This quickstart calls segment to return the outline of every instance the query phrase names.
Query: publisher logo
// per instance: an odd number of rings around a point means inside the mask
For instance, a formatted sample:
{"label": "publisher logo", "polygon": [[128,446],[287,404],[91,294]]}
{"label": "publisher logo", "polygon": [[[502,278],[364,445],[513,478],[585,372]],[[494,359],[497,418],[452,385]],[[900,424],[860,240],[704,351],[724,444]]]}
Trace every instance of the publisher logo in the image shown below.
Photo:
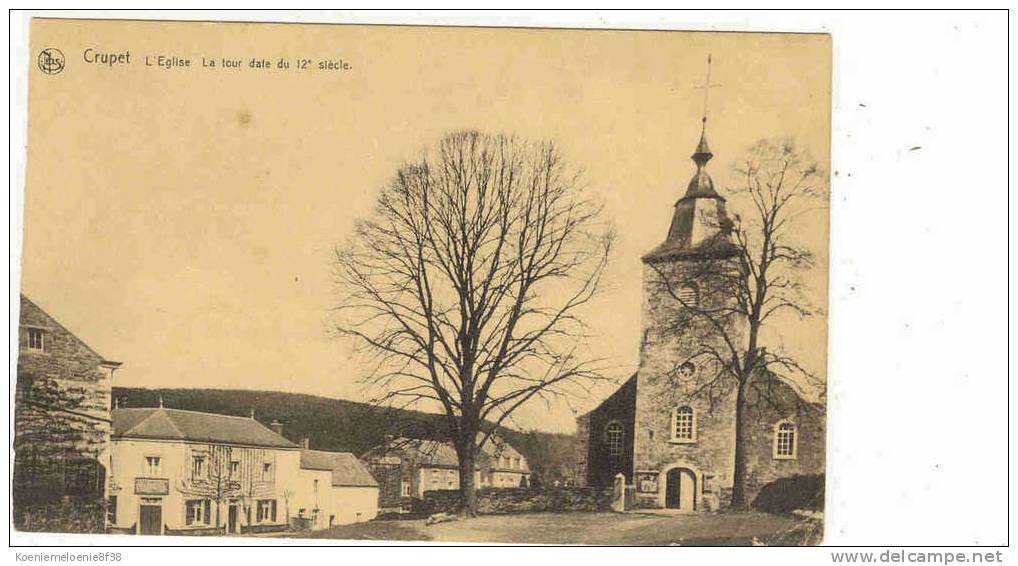
{"label": "publisher logo", "polygon": [[40,70],[45,73],[52,75],[60,73],[65,68],[65,60],[64,55],[59,49],[53,48],[42,49],[39,55],[37,63]]}

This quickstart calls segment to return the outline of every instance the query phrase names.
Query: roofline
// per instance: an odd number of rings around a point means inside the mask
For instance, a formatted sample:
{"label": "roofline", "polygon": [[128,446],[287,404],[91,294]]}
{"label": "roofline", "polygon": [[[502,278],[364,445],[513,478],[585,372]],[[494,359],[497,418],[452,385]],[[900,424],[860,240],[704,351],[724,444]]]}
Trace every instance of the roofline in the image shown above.
{"label": "roofline", "polygon": [[332,472],[333,470],[332,468],[328,468],[311,466],[305,465],[303,463],[300,465],[300,469],[310,471]]}
{"label": "roofline", "polygon": [[183,412],[195,414],[208,415],[219,417],[224,417],[248,420],[257,420],[247,416],[225,414],[176,408],[155,406],[156,407],[121,407],[114,410],[162,410]]}
{"label": "roofline", "polygon": [[[24,292],[19,292],[20,297],[30,303],[38,309],[63,330],[74,337],[79,342],[88,350],[93,354],[105,362],[105,357],[100,354],[86,342],[82,339],[80,335],[68,328],[48,311],[42,307],[35,301],[28,297]],[[20,316],[21,314],[19,310],[19,327],[20,325]]]}
{"label": "roofline", "polygon": [[300,450],[300,446],[295,444],[292,446],[279,446],[263,444],[256,444],[214,441],[209,441],[151,436],[143,436],[123,435],[111,434],[111,441],[123,440],[146,441],[166,443],[199,444],[206,445],[211,444],[233,446],[231,447],[273,449],[292,451],[290,450]]}
{"label": "roofline", "polygon": [[715,191],[715,194],[701,193],[689,193],[688,190],[686,194],[678,199],[673,206],[677,206],[681,203],[685,201],[697,199],[710,199],[719,200],[723,202],[727,202],[726,198]]}
{"label": "roofline", "polygon": [[[119,434],[111,434],[111,440],[116,438],[123,439],[159,440],[182,442],[194,444],[212,444],[258,448],[276,448],[289,450],[302,449],[300,445],[292,442],[263,424],[252,418],[239,416],[169,408],[161,407],[142,407],[118,408],[111,411],[111,424],[113,414],[118,411],[151,411],[148,416],[140,420],[123,433]],[[220,417],[250,420],[263,427],[267,431],[277,436],[290,446],[284,446],[252,443],[214,442],[207,440],[188,439],[154,436],[139,436],[131,433],[140,425],[146,422],[159,411],[175,411],[193,414],[208,415],[215,417]],[[181,436],[186,436],[172,419],[168,419],[170,424]]]}
{"label": "roofline", "polygon": [[738,252],[736,249],[694,249],[683,249],[665,250],[659,251],[655,249],[641,257],[641,261],[646,264],[652,264],[672,260],[691,260],[714,259],[727,259],[736,256]]}
{"label": "roofline", "polygon": [[639,375],[639,370],[632,373],[629,377],[615,388],[609,395],[605,397],[596,405],[588,411],[577,416],[576,419],[582,418],[588,416],[597,410],[609,399],[619,392],[624,387],[628,385],[630,381],[637,379]]}

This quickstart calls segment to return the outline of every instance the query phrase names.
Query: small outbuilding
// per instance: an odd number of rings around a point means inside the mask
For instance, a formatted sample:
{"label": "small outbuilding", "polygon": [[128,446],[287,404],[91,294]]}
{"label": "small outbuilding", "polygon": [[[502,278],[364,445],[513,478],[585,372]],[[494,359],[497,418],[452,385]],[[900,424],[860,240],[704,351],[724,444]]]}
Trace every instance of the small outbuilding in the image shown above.
{"label": "small outbuilding", "polygon": [[374,519],[378,514],[379,486],[366,467],[351,453],[302,449],[300,461],[300,487],[296,501],[298,518],[303,519],[312,531],[337,525],[368,521]]}

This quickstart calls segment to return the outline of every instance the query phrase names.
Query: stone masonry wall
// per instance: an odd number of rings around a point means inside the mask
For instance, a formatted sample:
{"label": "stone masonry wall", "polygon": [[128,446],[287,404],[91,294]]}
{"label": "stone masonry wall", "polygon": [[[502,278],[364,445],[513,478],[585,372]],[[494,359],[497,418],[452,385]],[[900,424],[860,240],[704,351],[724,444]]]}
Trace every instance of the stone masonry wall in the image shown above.
{"label": "stone masonry wall", "polygon": [[[802,402],[790,387],[781,383],[774,383],[768,397],[777,399],[777,407],[760,399],[755,399],[755,394],[751,392],[749,398],[750,409],[745,420],[749,449],[747,457],[747,498],[751,503],[762,487],[779,478],[797,475],[825,474],[825,443],[826,439],[825,412],[823,405]],[[797,454],[795,459],[775,459],[774,454],[774,439],[775,425],[784,420],[795,423],[797,438]],[[761,378],[761,387],[766,387],[766,378]]]}
{"label": "stone masonry wall", "polygon": [[[79,497],[94,500],[103,498],[106,469],[102,461],[108,452],[110,433],[110,404],[111,388],[108,372],[101,368],[102,358],[30,300],[21,296],[20,339],[15,402],[15,432],[14,436],[15,464],[13,483],[15,526],[19,528],[34,528],[22,521],[25,511],[36,517],[49,515],[45,506],[63,504],[60,500],[66,497]],[[28,348],[29,331],[34,329],[43,333],[43,350]]]}
{"label": "stone masonry wall", "polygon": [[[619,473],[625,474],[628,483],[633,481],[633,445],[635,430],[635,404],[637,380],[635,375],[623,385],[611,396],[595,409],[583,417],[582,425],[588,432],[586,475],[586,485],[605,487],[611,486],[615,475]],[[617,423],[623,427],[621,454],[614,456],[610,454],[606,435],[606,431],[610,423]]]}
{"label": "stone masonry wall", "polygon": [[[640,367],[637,381],[634,448],[634,481],[638,506],[657,507],[664,503],[664,474],[669,468],[680,467],[690,469],[696,477],[697,509],[725,506],[730,498],[734,468],[736,391],[732,383],[723,388],[706,387],[716,373],[709,356],[695,355],[711,348],[720,349],[722,344],[704,342],[710,331],[682,318],[681,305],[660,286],[660,272],[664,272],[674,284],[687,277],[687,263],[675,261],[655,267],[645,264],[643,326]],[[760,377],[761,384],[768,384],[768,396],[774,403],[766,403],[751,395],[746,422],[748,438],[749,497],[750,502],[762,486],[777,478],[796,474],[823,473],[825,424],[824,411],[821,405],[804,403],[791,388],[773,377]],[[798,458],[779,461],[773,457],[774,426],[785,417],[796,423],[799,435]],[[695,442],[681,443],[672,440],[672,411],[683,404],[695,410]],[[701,284],[699,288],[701,305],[710,306],[716,299]],[[679,367],[690,361],[693,367],[682,372]]]}
{"label": "stone masonry wall", "polygon": [[[662,271],[674,287],[685,285],[687,266],[681,261],[644,266],[644,284],[643,331],[636,410],[635,466],[638,479],[636,484],[638,504],[658,507],[663,503],[664,485],[661,476],[670,466],[691,469],[696,478],[698,494],[710,498],[723,498],[725,489],[731,487],[735,436],[734,389],[703,388],[716,371],[708,356],[698,354],[705,350],[703,336],[710,336],[710,329],[699,327],[695,321],[684,320],[681,304],[668,294],[661,281]],[[695,411],[695,442],[681,443],[672,440],[672,411],[680,406],[689,406]],[[717,300],[703,284],[690,280],[697,287],[700,304],[706,306]],[[684,363],[690,363],[693,369],[687,373],[679,370]],[[703,507],[703,501],[697,500],[697,508]],[[724,346],[716,342],[713,347],[719,349]]]}
{"label": "stone masonry wall", "polygon": [[[500,514],[538,512],[547,512],[606,511],[610,509],[612,496],[612,488],[582,487],[561,488],[484,489],[477,492],[477,513],[482,514]],[[461,498],[458,490],[435,490],[425,492],[423,511],[428,514],[443,512],[448,513],[455,513],[459,511]]]}

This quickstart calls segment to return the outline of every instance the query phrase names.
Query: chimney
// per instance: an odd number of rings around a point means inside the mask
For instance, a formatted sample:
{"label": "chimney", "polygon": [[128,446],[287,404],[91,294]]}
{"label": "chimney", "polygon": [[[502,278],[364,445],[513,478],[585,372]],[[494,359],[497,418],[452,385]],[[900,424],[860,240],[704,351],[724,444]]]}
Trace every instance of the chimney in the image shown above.
{"label": "chimney", "polygon": [[306,450],[310,449],[310,437],[308,436],[304,436],[301,440],[301,447]]}
{"label": "chimney", "polygon": [[269,426],[277,434],[283,437],[283,424],[277,420],[275,418]]}

